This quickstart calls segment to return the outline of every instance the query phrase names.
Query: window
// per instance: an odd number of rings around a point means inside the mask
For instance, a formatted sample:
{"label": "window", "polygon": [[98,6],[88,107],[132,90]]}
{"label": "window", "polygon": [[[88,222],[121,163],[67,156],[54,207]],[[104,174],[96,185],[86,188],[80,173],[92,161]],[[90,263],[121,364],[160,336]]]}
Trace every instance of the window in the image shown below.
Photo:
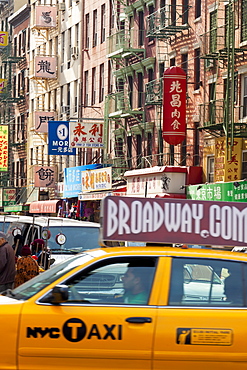
{"label": "window", "polygon": [[189,54],[185,53],[184,54],[183,53],[181,57],[182,59],[181,68],[183,69],[187,76],[188,70],[188,55]]}
{"label": "window", "polygon": [[137,14],[139,14],[139,46],[142,46],[144,43],[144,15],[143,11],[141,11]]}
{"label": "window", "polygon": [[136,135],[136,147],[137,155],[136,166],[137,168],[141,168],[142,160],[142,139],[141,135]]}
{"label": "window", "polygon": [[89,14],[86,14],[85,29],[85,48],[88,49],[89,49],[89,39],[90,41],[89,36]]}
{"label": "window", "polygon": [[[65,34],[66,33],[62,32],[61,37],[61,50],[64,50],[65,48]],[[65,58],[65,54],[63,51],[61,54],[61,62],[64,63]]]}
{"label": "window", "polygon": [[96,69],[95,66],[92,70],[92,89],[91,104],[94,105],[96,101]]}
{"label": "window", "polygon": [[247,2],[246,0],[242,0],[241,5],[241,41],[243,42],[247,40]]}
{"label": "window", "polygon": [[182,3],[182,24],[188,24],[188,11],[189,7],[188,0],[183,0]]}
{"label": "window", "polygon": [[22,51],[24,55],[26,52],[26,30],[23,30],[22,35]]}
{"label": "window", "polygon": [[175,66],[176,65],[176,61],[175,58],[171,58],[170,61],[170,66]]}
{"label": "window", "polygon": [[130,74],[130,76],[128,76],[128,85],[129,101],[130,107],[132,110],[133,104],[133,78]]}
{"label": "window", "polygon": [[194,90],[198,90],[200,87],[200,50],[199,48],[194,50]]}
{"label": "window", "polygon": [[209,48],[211,53],[214,52],[216,52],[217,44],[217,10],[214,10],[214,11],[210,13],[210,33]]}
{"label": "window", "polygon": [[131,169],[132,169],[132,136],[130,135],[128,136],[127,137],[127,158],[128,168]]}
{"label": "window", "polygon": [[247,177],[247,151],[242,151],[242,179],[246,179]]}
{"label": "window", "polygon": [[201,15],[201,0],[195,0],[195,19],[200,17]]}
{"label": "window", "polygon": [[104,99],[104,64],[101,64],[100,67],[100,73],[99,94],[99,102],[102,102]]}
{"label": "window", "polygon": [[200,163],[200,154],[199,152],[200,144],[199,129],[198,131],[199,126],[199,122],[195,122],[194,125],[194,149],[193,164],[194,166],[198,166]]}
{"label": "window", "polygon": [[93,13],[93,47],[97,46],[97,10],[94,10]]}
{"label": "window", "polygon": [[71,52],[71,28],[69,28],[68,31],[68,40],[67,49],[68,57],[67,66],[68,70],[70,68]]}
{"label": "window", "polygon": [[[67,302],[79,303],[81,304],[86,303],[101,304],[99,305],[106,304],[121,305],[125,304],[132,305],[147,305],[148,303],[155,272],[156,258],[144,257],[135,258],[131,257],[113,258],[109,260],[100,262],[93,265],[93,270],[90,270],[90,266],[85,272],[85,269],[81,272],[64,282],[69,288],[69,297]],[[133,279],[135,279],[135,283],[139,285],[141,291],[137,294],[133,294]]]}
{"label": "window", "polygon": [[88,71],[85,71],[84,84],[84,105],[86,108],[89,104],[89,75]]}
{"label": "window", "polygon": [[78,91],[78,85],[77,81],[74,81],[74,112],[76,113],[78,110],[78,94],[77,89]]}
{"label": "window", "polygon": [[138,73],[138,100],[138,107],[142,107],[143,93],[143,75],[142,73]]}
{"label": "window", "polygon": [[148,159],[149,163],[151,160],[152,152],[153,140],[153,136],[151,132],[148,132],[147,135],[147,156],[149,157]]}
{"label": "window", "polygon": [[214,164],[215,160],[214,156],[208,156],[207,159],[207,182],[214,182]]}
{"label": "window", "polygon": [[105,42],[106,36],[106,14],[105,5],[104,3],[101,7],[101,43]]}
{"label": "window", "polygon": [[108,94],[111,94],[113,91],[113,79],[112,68],[111,61],[108,61]]}
{"label": "window", "polygon": [[[148,7],[149,12],[149,16],[150,15],[154,13],[154,7],[155,6],[151,5]],[[150,37],[148,38],[149,42],[150,42],[154,40],[154,37]]]}
{"label": "window", "polygon": [[243,118],[247,117],[247,76],[244,76],[243,79]]}
{"label": "window", "polygon": [[169,305],[188,306],[233,306],[240,307],[247,303],[244,300],[244,285],[243,266],[246,271],[246,266],[240,262],[205,259],[196,259],[192,258],[188,259],[184,258],[173,258],[170,290],[169,301]]}

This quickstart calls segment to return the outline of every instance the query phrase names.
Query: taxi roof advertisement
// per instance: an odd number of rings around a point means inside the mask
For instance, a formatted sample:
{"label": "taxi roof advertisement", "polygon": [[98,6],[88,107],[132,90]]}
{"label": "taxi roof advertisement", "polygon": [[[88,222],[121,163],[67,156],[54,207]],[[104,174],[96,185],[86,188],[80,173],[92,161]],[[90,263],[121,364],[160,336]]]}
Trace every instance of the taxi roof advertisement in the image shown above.
{"label": "taxi roof advertisement", "polygon": [[160,243],[176,243],[206,245],[233,246],[240,246],[247,245],[247,203],[231,202],[202,201],[183,199],[167,199],[120,197],[107,196],[103,199],[102,218],[102,234],[103,240],[134,241]]}

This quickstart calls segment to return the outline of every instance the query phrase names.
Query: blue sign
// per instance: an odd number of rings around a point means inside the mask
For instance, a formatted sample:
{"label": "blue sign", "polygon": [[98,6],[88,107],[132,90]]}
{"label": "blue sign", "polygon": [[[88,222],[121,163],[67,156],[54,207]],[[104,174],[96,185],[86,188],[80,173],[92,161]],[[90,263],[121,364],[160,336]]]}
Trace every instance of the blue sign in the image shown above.
{"label": "blue sign", "polygon": [[67,121],[48,121],[48,155],[76,155],[76,149],[74,148],[70,148],[69,145],[69,122]]}
{"label": "blue sign", "polygon": [[92,164],[90,165],[86,165],[82,166],[65,168],[64,171],[64,184],[63,197],[65,198],[78,197],[78,194],[81,193],[82,189],[82,172],[88,170],[92,170],[104,167],[100,164]]}

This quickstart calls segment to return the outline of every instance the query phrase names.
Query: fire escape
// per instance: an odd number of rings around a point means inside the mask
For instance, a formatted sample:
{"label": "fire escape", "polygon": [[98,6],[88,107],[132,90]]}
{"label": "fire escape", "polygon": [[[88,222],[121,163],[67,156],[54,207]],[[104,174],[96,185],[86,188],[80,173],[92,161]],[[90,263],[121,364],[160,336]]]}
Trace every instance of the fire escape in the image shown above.
{"label": "fire escape", "polygon": [[[140,2],[131,1],[131,6],[129,1],[122,1],[112,0],[114,7],[114,13],[117,26],[114,33],[109,36],[107,40],[107,56],[111,63],[114,81],[112,91],[105,99],[105,135],[106,141],[105,145],[106,149],[106,153],[105,163],[113,163],[113,177],[116,178],[121,175],[128,169],[132,167],[137,168],[141,166],[141,158],[133,158],[128,145],[128,138],[134,136],[136,140],[135,144],[137,147],[137,136],[141,136],[146,127],[145,117],[144,100],[145,97],[144,86],[142,91],[138,87],[138,91],[134,91],[134,81],[136,74],[140,76],[146,68],[154,67],[155,58],[151,57],[147,58],[143,42],[144,38],[144,26],[138,29],[134,28],[134,10]],[[112,148],[110,143],[114,143]]]}
{"label": "fire escape", "polygon": [[[235,0],[231,0],[224,8],[220,6],[220,2],[214,11],[209,14],[209,31],[202,35],[202,42],[203,48],[201,57],[205,60],[205,66],[208,78],[209,79],[212,75],[216,76],[214,82],[209,85],[208,97],[206,102],[200,106],[200,129],[205,131],[216,137],[226,137],[226,145],[229,152],[233,145],[234,137],[243,138],[247,138],[247,123],[244,117],[244,111],[243,106],[237,104],[238,86],[238,75],[236,66],[240,65],[245,58],[247,49],[243,47],[237,47],[236,36],[237,23],[236,20],[239,16],[238,4]],[[224,84],[222,81],[222,74],[225,74]]]}

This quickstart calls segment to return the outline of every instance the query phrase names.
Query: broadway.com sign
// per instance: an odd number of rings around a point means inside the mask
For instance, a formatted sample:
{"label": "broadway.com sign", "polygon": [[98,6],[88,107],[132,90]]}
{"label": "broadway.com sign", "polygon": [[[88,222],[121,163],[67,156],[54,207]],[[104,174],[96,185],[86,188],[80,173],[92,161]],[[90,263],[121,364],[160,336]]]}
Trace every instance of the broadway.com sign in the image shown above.
{"label": "broadway.com sign", "polygon": [[238,246],[247,245],[247,203],[201,201],[181,199],[162,199],[142,198],[120,197],[107,196],[103,201],[102,228],[103,240],[135,241],[146,242],[181,243],[189,244]]}

